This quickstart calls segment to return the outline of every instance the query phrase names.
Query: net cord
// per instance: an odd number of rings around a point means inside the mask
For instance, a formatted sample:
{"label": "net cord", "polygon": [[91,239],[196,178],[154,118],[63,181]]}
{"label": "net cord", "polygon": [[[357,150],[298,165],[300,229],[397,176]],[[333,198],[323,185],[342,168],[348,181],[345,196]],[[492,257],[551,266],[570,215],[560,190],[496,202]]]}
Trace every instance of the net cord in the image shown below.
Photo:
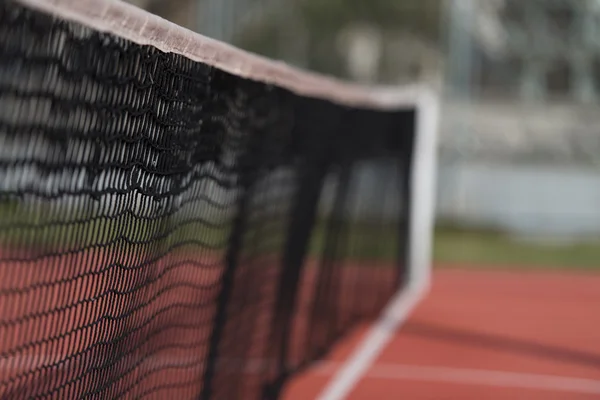
{"label": "net cord", "polygon": [[350,106],[359,106],[377,109],[394,109],[412,107],[417,103],[424,92],[430,92],[434,89],[424,84],[397,86],[372,86],[360,85],[313,73],[300,70],[284,63],[271,60],[244,51],[186,29],[128,3],[116,0],[18,0],[21,4],[104,32],[108,32],[141,45],[150,45],[168,53],[175,53],[241,77],[283,87],[299,95],[324,99]]}

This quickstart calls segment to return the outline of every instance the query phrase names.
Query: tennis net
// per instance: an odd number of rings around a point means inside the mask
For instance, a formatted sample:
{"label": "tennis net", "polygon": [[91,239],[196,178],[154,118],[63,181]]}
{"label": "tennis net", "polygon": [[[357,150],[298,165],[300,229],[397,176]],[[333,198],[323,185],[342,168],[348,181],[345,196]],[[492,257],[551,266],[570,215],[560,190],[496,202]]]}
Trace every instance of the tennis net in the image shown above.
{"label": "tennis net", "polygon": [[187,31],[117,0],[23,0],[0,2],[0,398],[108,399],[127,398],[276,399],[290,376],[324,355],[339,338],[360,322],[376,317],[390,300],[425,290],[427,279],[433,169],[435,103],[430,93],[421,88],[387,89],[362,88],[302,72],[268,61]]}

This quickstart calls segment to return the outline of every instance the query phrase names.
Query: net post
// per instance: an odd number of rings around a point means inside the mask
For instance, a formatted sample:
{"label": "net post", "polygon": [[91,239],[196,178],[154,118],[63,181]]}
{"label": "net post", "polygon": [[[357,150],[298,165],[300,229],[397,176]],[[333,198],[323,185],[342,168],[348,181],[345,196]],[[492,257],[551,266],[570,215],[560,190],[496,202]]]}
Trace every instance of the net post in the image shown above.
{"label": "net post", "polygon": [[411,184],[410,197],[409,246],[408,253],[410,272],[410,286],[419,292],[426,292],[430,285],[432,262],[432,253],[435,213],[435,185],[437,174],[437,141],[440,106],[438,95],[434,90],[424,86],[417,94],[416,103],[417,108],[416,129],[416,134],[410,180]]}

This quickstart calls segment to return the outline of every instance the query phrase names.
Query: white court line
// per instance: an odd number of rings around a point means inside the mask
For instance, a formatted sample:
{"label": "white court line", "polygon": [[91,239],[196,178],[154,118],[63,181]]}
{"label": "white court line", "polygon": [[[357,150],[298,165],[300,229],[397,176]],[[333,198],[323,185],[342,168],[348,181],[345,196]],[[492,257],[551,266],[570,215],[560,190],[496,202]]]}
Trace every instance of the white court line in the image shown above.
{"label": "white court line", "polygon": [[[421,366],[391,363],[377,363],[360,376],[367,378],[402,381],[418,381],[436,383],[449,383],[467,385],[477,385],[507,388],[517,388],[577,393],[595,394],[600,395],[600,380],[552,375],[478,369],[431,366]],[[29,367],[41,362],[46,365],[50,364],[63,357],[57,356],[17,357],[0,361],[0,369],[13,368],[20,366]],[[249,373],[257,373],[265,370],[269,364],[267,360],[256,359],[252,360],[228,361],[219,367]],[[197,360],[193,358],[159,358],[147,360],[142,367],[159,367],[183,365]],[[344,363],[323,361],[317,364],[312,372],[322,376],[332,376],[344,367]]]}
{"label": "white court line", "polygon": [[[421,366],[387,363],[379,363],[371,367],[362,377],[369,378],[396,380],[402,380],[453,383],[458,384],[491,386],[507,388],[522,388],[577,393],[600,394],[600,380],[560,376],[490,370],[444,367]],[[322,362],[315,368],[315,372],[320,375],[332,375],[344,364],[332,362]]]}
{"label": "white court line", "polygon": [[372,327],[355,351],[337,372],[323,392],[319,395],[318,400],[342,400],[347,396],[358,382],[369,370],[378,356],[391,340],[399,326],[405,321],[426,292],[422,285],[414,285],[406,290],[399,292],[379,319]]}

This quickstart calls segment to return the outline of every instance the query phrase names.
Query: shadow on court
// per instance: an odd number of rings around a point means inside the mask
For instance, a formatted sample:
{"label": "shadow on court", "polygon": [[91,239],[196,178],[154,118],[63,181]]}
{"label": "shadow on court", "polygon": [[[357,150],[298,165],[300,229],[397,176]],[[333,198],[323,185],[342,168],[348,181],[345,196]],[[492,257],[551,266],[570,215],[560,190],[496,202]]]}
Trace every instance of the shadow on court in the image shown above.
{"label": "shadow on court", "polygon": [[402,331],[404,335],[411,335],[426,339],[447,342],[457,345],[475,347],[484,347],[488,349],[506,352],[516,353],[533,357],[550,359],[555,361],[559,361],[593,367],[600,369],[600,354],[580,351],[561,346],[554,346],[535,342],[527,340],[470,331],[461,330],[441,325],[424,322],[413,321],[403,327]]}

